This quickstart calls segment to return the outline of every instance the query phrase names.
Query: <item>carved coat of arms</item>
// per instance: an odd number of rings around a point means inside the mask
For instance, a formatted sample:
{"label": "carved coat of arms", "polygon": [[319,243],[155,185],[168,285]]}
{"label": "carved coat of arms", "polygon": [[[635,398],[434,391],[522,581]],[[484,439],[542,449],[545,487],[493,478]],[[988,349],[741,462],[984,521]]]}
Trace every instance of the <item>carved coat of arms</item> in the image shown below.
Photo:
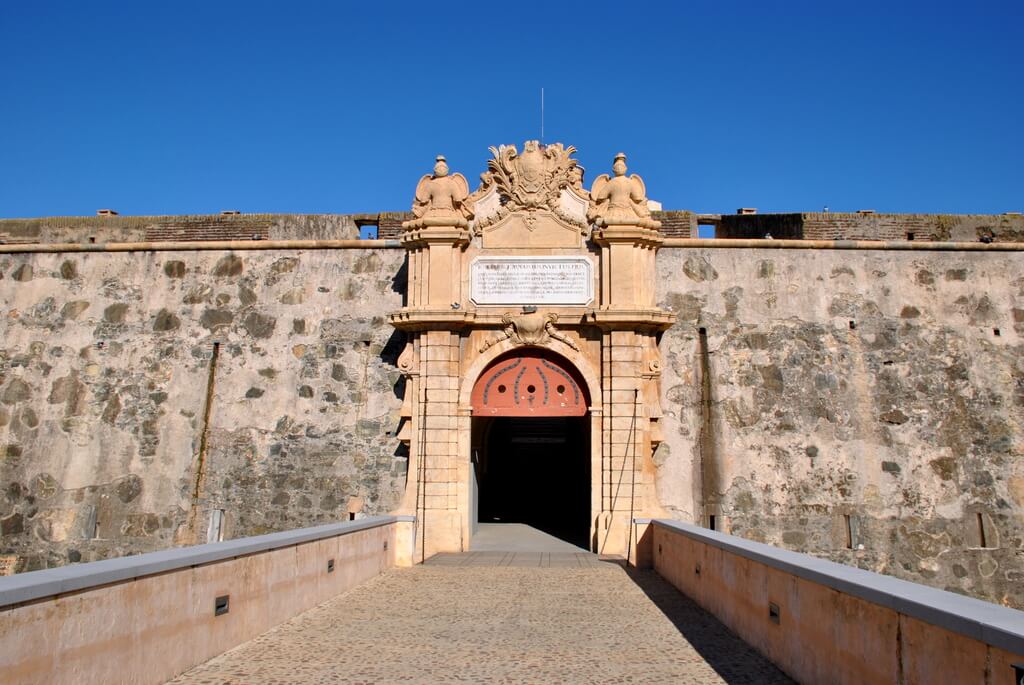
{"label": "carved coat of arms", "polygon": [[[532,229],[538,209],[549,211],[563,221],[584,231],[587,226],[585,210],[590,195],[583,188],[583,170],[571,156],[577,148],[556,143],[542,146],[538,141],[526,141],[520,154],[513,144],[490,148],[494,158],[488,161],[488,171],[481,176],[482,185],[469,199],[470,204],[479,201],[476,228],[481,229],[497,223],[514,212],[520,212],[527,226]],[[567,211],[567,207],[580,207],[583,211]],[[566,192],[574,199],[566,203]]]}

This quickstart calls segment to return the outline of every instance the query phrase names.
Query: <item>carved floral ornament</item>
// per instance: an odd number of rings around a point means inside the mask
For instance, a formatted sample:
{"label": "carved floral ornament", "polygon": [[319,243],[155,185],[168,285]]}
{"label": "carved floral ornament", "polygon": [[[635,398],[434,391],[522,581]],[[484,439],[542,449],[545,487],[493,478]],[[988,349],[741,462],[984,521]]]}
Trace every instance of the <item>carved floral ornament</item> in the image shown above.
{"label": "carved floral ornament", "polygon": [[626,176],[625,154],[619,153],[614,159],[611,176],[603,174],[596,179],[589,193],[583,186],[584,169],[572,155],[577,148],[559,143],[544,145],[534,140],[525,142],[521,154],[513,144],[490,147],[493,157],[488,163],[488,170],[481,175],[481,186],[471,194],[465,177],[458,173],[450,174],[444,156],[437,156],[433,174],[423,176],[417,186],[412,209],[415,219],[403,225],[408,229],[434,225],[467,226],[474,217],[473,231],[477,233],[516,212],[531,230],[538,212],[549,212],[585,233],[589,226],[630,225],[656,228],[661,224],[651,219],[644,181],[637,175]]}
{"label": "carved floral ornament", "polygon": [[485,342],[480,349],[481,353],[493,346],[507,339],[516,345],[523,345],[546,346],[553,340],[561,342],[574,350],[579,351],[578,347],[572,339],[556,329],[555,324],[559,316],[554,312],[544,313],[533,311],[517,315],[510,312],[503,315],[502,322],[505,327],[497,336]]}
{"label": "carved floral ornament", "polygon": [[[530,219],[538,209],[550,211],[564,221],[585,231],[587,222],[566,209],[563,193],[574,195],[584,204],[589,201],[589,195],[583,187],[583,168],[571,156],[577,148],[557,143],[544,146],[535,140],[526,142],[520,154],[512,144],[489,148],[494,158],[488,161],[488,171],[481,175],[481,187],[471,195],[471,202],[482,201],[491,211],[485,210],[476,222],[474,230],[478,231],[500,221],[513,212],[523,212],[528,227],[533,225]],[[488,202],[489,196],[498,202]]]}

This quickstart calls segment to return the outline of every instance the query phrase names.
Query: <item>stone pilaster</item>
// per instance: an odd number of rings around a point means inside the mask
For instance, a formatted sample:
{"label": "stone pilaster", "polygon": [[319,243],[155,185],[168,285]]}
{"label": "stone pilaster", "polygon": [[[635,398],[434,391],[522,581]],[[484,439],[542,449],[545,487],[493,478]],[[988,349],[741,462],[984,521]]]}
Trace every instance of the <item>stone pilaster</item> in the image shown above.
{"label": "stone pilaster", "polygon": [[420,561],[440,551],[457,551],[463,549],[462,528],[458,504],[459,462],[458,403],[461,351],[460,329],[464,324],[461,287],[462,257],[470,238],[464,222],[452,221],[445,225],[429,219],[409,222],[401,239],[409,254],[409,286],[407,306],[391,315],[392,324],[409,334],[406,364],[399,363],[407,377],[405,410],[408,414],[409,430],[402,433],[408,440],[410,458],[408,482],[402,513],[416,514],[417,520],[415,560]]}
{"label": "stone pilaster", "polygon": [[660,359],[657,348],[657,332],[670,325],[673,317],[656,306],[656,294],[653,279],[638,276],[653,273],[656,252],[662,241],[654,221],[643,225],[612,225],[594,230],[593,241],[601,247],[601,299],[599,307],[591,314],[591,320],[602,329],[602,384],[604,411],[602,419],[602,445],[601,512],[598,523],[598,552],[622,555],[637,542],[631,539],[633,529],[631,518],[660,514],[654,490],[653,446],[661,439],[657,423],[660,413],[658,402],[651,404],[650,399],[659,397]]}

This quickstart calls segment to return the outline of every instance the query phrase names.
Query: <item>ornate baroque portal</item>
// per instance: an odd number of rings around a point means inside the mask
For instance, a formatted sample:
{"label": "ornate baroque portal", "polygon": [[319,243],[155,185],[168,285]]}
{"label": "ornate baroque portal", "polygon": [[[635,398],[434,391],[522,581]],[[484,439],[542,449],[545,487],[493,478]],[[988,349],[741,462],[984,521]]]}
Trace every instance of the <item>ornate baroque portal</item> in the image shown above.
{"label": "ornate baroque portal", "polygon": [[655,493],[652,453],[660,439],[660,360],[657,335],[672,324],[673,314],[656,307],[655,254],[662,241],[658,222],[651,219],[643,180],[626,174],[625,155],[615,156],[611,175],[599,175],[588,193],[572,147],[527,141],[521,152],[511,145],[490,149],[493,155],[475,193],[461,174],[450,174],[443,156],[417,186],[413,207],[414,219],[405,223],[402,241],[408,252],[408,305],[391,315],[392,324],[409,335],[398,365],[407,378],[400,438],[409,446],[409,479],[400,513],[418,516],[417,556],[428,557],[436,552],[468,550],[476,523],[476,485],[473,463],[473,417],[588,417],[590,459],[590,545],[596,552],[626,556],[633,542],[631,518],[663,515]]}

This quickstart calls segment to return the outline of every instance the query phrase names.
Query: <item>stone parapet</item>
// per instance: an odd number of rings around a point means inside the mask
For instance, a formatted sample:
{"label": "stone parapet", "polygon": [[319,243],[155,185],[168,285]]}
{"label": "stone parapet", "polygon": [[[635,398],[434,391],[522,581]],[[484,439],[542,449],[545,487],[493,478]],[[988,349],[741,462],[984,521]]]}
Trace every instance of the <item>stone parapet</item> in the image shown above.
{"label": "stone parapet", "polygon": [[654,520],[641,545],[647,548],[638,557],[651,560],[657,572],[799,682],[866,683],[923,682],[1013,682],[1013,665],[1024,662],[1024,612],[736,537],[676,521]]}
{"label": "stone parapet", "polygon": [[716,238],[752,239],[770,236],[775,239],[834,240],[857,240],[971,242],[979,241],[1004,242],[1024,242],[1024,217],[1019,213],[989,214],[900,214],[865,211],[856,213],[842,212],[830,212],[722,215],[720,223],[716,229]]}
{"label": "stone parapet", "polygon": [[413,518],[385,516],[97,562],[0,578],[0,607],[5,617],[0,623],[0,671],[5,682],[34,683],[76,682],[85,685],[116,682],[162,683],[184,671],[257,636],[276,625],[393,567],[411,564]]}

